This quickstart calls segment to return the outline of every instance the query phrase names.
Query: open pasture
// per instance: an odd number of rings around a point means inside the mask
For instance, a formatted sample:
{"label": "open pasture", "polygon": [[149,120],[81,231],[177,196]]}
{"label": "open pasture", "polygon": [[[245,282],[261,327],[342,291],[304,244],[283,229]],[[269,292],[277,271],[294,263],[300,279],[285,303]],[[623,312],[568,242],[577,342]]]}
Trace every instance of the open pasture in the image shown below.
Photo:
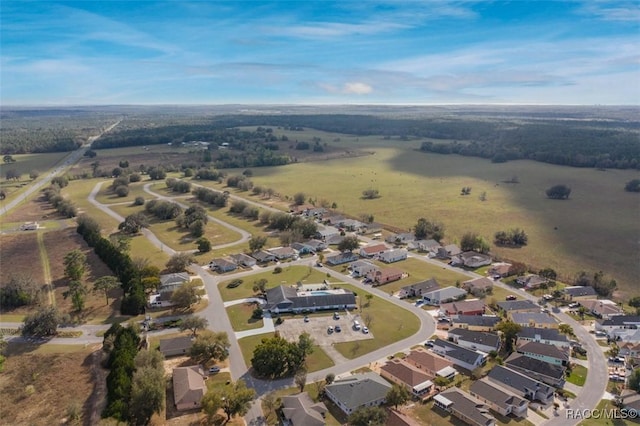
{"label": "open pasture", "polygon": [[[602,171],[551,165],[526,160],[495,164],[488,160],[450,155],[428,154],[414,150],[420,144],[386,140],[388,147],[376,147],[373,155],[327,161],[292,164],[284,167],[255,168],[252,179],[256,184],[274,188],[279,193],[292,195],[300,190],[314,198],[323,198],[338,204],[338,209],[356,217],[364,213],[375,215],[375,221],[409,230],[421,216],[445,223],[445,242],[457,243],[465,232],[475,232],[492,241],[495,232],[515,227],[523,228],[529,236],[529,245],[519,249],[492,247],[492,253],[503,258],[522,261],[536,268],[551,267],[559,271],[562,278],[570,277],[580,270],[594,271],[601,270],[617,280],[622,290],[638,292],[633,285],[640,274],[640,265],[637,261],[638,218],[638,195],[623,191],[624,183],[638,176],[636,171],[614,170]],[[572,187],[571,199],[564,201],[546,199],[544,191],[558,182]],[[362,191],[369,188],[379,189],[381,198],[370,200],[362,199]],[[472,187],[471,195],[461,196],[461,187]],[[503,182],[515,176],[521,183],[511,184]],[[486,201],[479,200],[484,192]]]}

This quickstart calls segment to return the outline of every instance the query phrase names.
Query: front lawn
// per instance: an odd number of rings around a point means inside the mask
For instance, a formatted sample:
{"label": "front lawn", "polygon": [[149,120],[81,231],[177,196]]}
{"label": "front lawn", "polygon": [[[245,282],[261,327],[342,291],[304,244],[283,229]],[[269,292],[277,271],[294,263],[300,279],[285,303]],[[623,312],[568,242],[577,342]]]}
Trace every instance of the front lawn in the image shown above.
{"label": "front lawn", "polygon": [[252,318],[252,314],[256,307],[256,305],[249,303],[242,303],[227,307],[226,311],[234,331],[242,331],[252,329],[261,328],[264,323],[262,319],[258,319]]}
{"label": "front lawn", "polygon": [[567,378],[567,382],[571,383],[578,386],[583,386],[586,380],[588,369],[581,365],[574,365],[570,375]]}

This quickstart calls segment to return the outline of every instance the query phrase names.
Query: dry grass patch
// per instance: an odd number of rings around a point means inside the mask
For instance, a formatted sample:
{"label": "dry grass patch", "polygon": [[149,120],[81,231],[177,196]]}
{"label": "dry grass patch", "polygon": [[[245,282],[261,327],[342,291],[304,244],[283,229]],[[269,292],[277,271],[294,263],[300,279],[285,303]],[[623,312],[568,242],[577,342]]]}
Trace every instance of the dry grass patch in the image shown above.
{"label": "dry grass patch", "polygon": [[37,234],[33,231],[27,231],[20,233],[8,234],[0,236],[0,283],[4,285],[9,282],[12,275],[17,274],[24,274],[32,276],[35,281],[43,283],[44,279],[43,271],[39,255],[37,239]]}

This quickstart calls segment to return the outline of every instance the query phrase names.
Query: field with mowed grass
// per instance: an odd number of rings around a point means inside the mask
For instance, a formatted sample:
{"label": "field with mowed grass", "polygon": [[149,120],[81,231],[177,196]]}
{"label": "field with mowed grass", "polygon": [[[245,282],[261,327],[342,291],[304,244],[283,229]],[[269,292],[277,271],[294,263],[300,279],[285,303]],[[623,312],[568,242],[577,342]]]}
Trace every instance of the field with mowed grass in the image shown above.
{"label": "field with mowed grass", "polygon": [[[278,167],[254,168],[252,180],[256,185],[274,188],[278,193],[291,195],[302,190],[309,197],[335,202],[340,210],[356,217],[365,213],[374,215],[375,221],[409,230],[421,216],[445,224],[445,242],[457,243],[465,232],[475,232],[492,241],[495,232],[516,227],[523,228],[529,237],[529,245],[519,249],[492,247],[492,252],[500,257],[522,261],[536,268],[551,267],[560,272],[562,278],[569,277],[581,270],[593,272],[601,270],[617,280],[621,289],[637,293],[633,285],[640,274],[640,265],[635,260],[639,231],[637,218],[638,208],[638,194],[624,192],[625,182],[638,177],[637,171],[625,170],[598,171],[594,169],[565,167],[524,160],[495,164],[485,159],[418,152],[420,142],[384,141],[380,138],[358,138],[334,134],[345,149],[371,147],[371,155],[314,162],[299,163]],[[563,201],[546,199],[545,190],[556,184],[565,184],[572,188],[570,199]],[[370,200],[362,199],[362,191],[370,188],[378,189],[381,198]],[[461,195],[461,187],[471,187],[471,194]],[[517,184],[504,183],[515,176],[519,179]],[[479,199],[484,193],[485,202]]]}

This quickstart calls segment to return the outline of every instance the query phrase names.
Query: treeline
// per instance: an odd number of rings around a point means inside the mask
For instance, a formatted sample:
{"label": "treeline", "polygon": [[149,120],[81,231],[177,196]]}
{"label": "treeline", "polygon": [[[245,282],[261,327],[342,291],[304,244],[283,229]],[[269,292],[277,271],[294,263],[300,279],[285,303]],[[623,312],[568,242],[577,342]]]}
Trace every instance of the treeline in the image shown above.
{"label": "treeline", "polygon": [[229,195],[218,191],[202,187],[198,187],[193,189],[192,193],[198,200],[217,207],[226,207],[228,199]]}
{"label": "treeline", "polygon": [[43,198],[55,208],[58,213],[68,218],[74,218],[77,214],[77,207],[69,200],[64,198],[61,193],[61,188],[68,186],[68,180],[64,177],[57,176],[51,180],[51,185],[43,191]]}

